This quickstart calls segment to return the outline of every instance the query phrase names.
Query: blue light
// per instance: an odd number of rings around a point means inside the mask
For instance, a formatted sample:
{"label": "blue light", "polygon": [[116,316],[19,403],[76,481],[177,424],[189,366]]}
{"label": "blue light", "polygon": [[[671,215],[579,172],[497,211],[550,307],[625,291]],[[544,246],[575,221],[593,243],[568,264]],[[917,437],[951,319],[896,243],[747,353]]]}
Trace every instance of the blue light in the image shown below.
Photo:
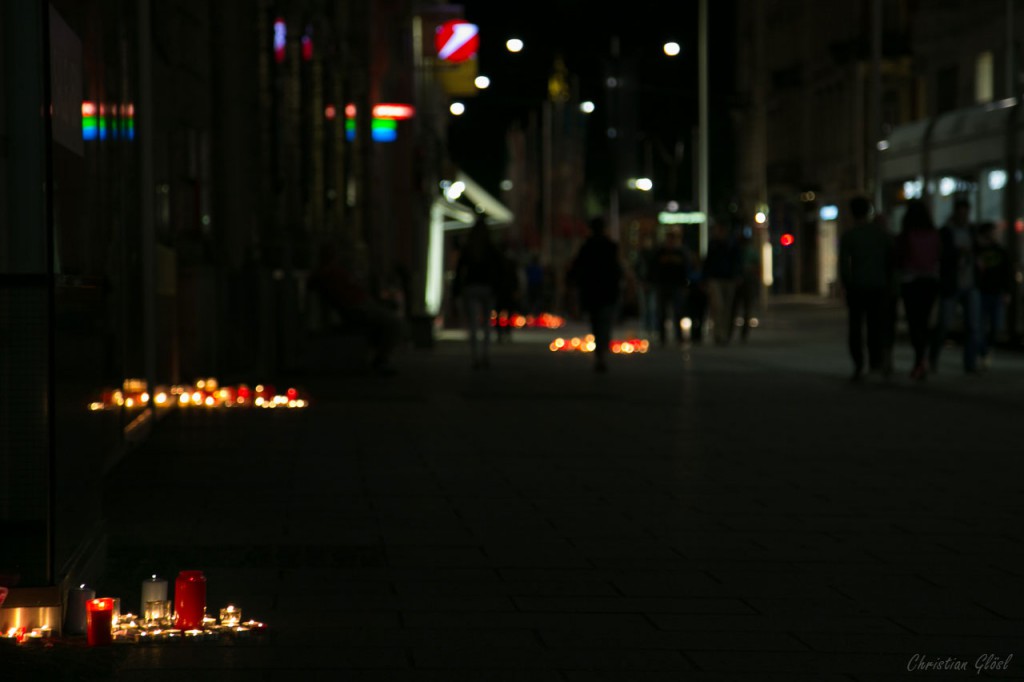
{"label": "blue light", "polygon": [[374,126],[372,129],[372,139],[376,142],[394,142],[397,138],[397,130],[393,128],[386,128]]}

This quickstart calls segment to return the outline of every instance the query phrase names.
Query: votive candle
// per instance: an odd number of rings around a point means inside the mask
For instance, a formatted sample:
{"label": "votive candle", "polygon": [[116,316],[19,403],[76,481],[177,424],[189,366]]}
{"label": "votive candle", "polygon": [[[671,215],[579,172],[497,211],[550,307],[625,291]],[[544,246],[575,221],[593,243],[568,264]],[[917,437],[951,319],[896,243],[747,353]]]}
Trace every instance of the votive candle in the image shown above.
{"label": "votive candle", "polygon": [[95,591],[82,584],[78,587],[69,589],[67,596],[67,606],[65,618],[64,631],[69,634],[85,635],[87,627],[87,603],[96,597]]}
{"label": "votive candle", "polygon": [[145,608],[143,614],[143,620],[146,622],[158,622],[170,617],[171,613],[170,601],[166,600],[154,600],[145,602]]}
{"label": "votive candle", "polygon": [[167,582],[164,578],[159,580],[155,574],[149,579],[142,581],[141,612],[145,615],[147,602],[156,601],[162,602],[167,600]]}
{"label": "votive candle", "polygon": [[230,604],[220,610],[220,621],[222,625],[232,626],[236,626],[241,622],[242,612],[239,608]]}
{"label": "votive candle", "polygon": [[87,604],[87,641],[89,646],[95,646],[108,645],[112,643],[112,621],[114,605],[114,599],[110,598],[90,599]]}
{"label": "votive candle", "polygon": [[205,615],[206,599],[206,580],[202,571],[194,570],[180,571],[176,580],[174,597],[176,618],[175,625],[176,629],[185,630],[203,627],[203,619]]}

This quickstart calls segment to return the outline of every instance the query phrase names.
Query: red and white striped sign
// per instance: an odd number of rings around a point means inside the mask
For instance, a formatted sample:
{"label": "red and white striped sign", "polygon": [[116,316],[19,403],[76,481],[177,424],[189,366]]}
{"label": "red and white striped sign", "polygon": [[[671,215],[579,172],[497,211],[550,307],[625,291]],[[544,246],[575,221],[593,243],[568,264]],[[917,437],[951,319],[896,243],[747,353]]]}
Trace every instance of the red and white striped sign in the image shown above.
{"label": "red and white striped sign", "polygon": [[475,56],[479,46],[479,30],[477,25],[469,23],[461,19],[454,19],[446,22],[437,27],[435,35],[435,44],[438,58],[444,61],[456,63],[465,61]]}

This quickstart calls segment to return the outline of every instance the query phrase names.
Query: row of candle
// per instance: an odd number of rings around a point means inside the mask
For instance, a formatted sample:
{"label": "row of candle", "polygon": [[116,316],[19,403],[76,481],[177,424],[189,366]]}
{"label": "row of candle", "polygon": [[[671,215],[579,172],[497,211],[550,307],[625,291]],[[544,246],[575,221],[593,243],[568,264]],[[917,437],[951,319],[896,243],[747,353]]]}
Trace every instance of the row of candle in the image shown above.
{"label": "row of candle", "polygon": [[44,642],[50,640],[53,635],[53,629],[49,624],[44,624],[43,626],[32,628],[21,627],[11,628],[6,632],[1,634],[4,637],[15,640],[20,644],[29,644],[35,642]]}
{"label": "row of candle", "polygon": [[565,323],[565,318],[548,313],[542,313],[536,316],[532,315],[524,315],[516,313],[498,312],[492,311],[490,319],[491,326],[520,328],[527,327],[537,327],[541,328],[554,329],[562,327]]}
{"label": "row of candle", "polygon": [[142,583],[141,600],[143,619],[131,613],[120,614],[120,600],[108,597],[96,598],[95,591],[82,586],[69,592],[65,630],[72,634],[86,634],[90,646],[104,645],[117,641],[153,641],[180,637],[212,637],[224,634],[244,635],[254,630],[261,630],[266,626],[253,620],[242,623],[242,609],[230,604],[219,610],[220,621],[206,615],[206,579],[201,571],[189,570],[180,572],[175,583],[175,609],[167,598],[167,581],[154,575]]}
{"label": "row of candle", "polygon": [[151,396],[145,381],[136,378],[124,381],[122,389],[103,391],[100,400],[90,403],[89,408],[93,411],[122,408],[141,408],[149,405],[151,400],[158,407],[168,407],[175,405],[182,407],[202,407],[213,408],[228,407],[305,408],[309,403],[307,398],[301,397],[297,389],[289,388],[282,394],[278,394],[272,385],[257,384],[253,389],[244,383],[234,387],[220,387],[216,378],[198,379],[193,386],[158,387]]}
{"label": "row of candle", "polygon": [[[557,338],[549,344],[549,349],[553,352],[593,352],[596,348],[595,336],[587,334],[584,338],[574,337],[569,339]],[[621,354],[646,353],[649,348],[649,342],[645,339],[631,338],[623,340],[612,340],[609,345],[612,353]]]}

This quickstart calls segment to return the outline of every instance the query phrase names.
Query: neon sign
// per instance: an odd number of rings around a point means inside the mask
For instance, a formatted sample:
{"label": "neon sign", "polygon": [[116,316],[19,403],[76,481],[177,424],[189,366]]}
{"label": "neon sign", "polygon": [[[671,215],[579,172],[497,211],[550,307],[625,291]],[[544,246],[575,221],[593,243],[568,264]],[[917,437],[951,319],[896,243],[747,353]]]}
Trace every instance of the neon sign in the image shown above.
{"label": "neon sign", "polygon": [[[376,142],[394,142],[397,138],[397,120],[407,120],[413,117],[415,112],[414,107],[404,104],[383,103],[374,105],[372,109],[371,134],[371,139]],[[357,111],[355,105],[350,103],[345,108],[346,123],[345,121],[346,137],[350,142],[356,138],[356,115]]]}
{"label": "neon sign", "polygon": [[274,21],[273,30],[273,45],[275,60],[278,63],[284,63],[286,55],[286,37],[287,33],[285,19],[279,18]]}
{"label": "neon sign", "polygon": [[134,106],[130,103],[119,106],[115,104],[108,107],[102,103],[98,105],[92,101],[82,101],[82,133],[84,141],[104,141],[108,138],[134,140]]}

